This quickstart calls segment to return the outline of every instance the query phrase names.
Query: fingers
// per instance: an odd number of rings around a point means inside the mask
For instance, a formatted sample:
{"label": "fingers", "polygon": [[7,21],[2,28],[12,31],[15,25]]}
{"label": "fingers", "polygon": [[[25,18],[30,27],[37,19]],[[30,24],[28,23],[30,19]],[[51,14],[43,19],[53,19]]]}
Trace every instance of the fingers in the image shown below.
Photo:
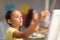
{"label": "fingers", "polygon": [[42,11],[41,14],[43,17],[51,14],[50,13],[50,12],[46,10],[44,11]]}

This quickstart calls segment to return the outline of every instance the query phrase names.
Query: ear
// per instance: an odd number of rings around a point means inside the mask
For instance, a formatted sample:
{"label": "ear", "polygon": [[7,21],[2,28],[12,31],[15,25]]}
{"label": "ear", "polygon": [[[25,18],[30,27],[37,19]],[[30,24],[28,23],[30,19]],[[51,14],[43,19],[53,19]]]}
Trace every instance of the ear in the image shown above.
{"label": "ear", "polygon": [[9,18],[7,22],[10,24],[11,24],[11,20]]}

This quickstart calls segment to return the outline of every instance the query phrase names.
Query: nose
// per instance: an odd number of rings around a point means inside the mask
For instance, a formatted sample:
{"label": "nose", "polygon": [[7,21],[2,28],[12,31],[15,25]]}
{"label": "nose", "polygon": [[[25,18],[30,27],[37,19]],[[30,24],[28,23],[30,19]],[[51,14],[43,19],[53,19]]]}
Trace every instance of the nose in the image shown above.
{"label": "nose", "polygon": [[22,17],[21,20],[22,21],[23,21]]}
{"label": "nose", "polygon": [[19,20],[23,22],[22,16],[21,18],[20,16]]}

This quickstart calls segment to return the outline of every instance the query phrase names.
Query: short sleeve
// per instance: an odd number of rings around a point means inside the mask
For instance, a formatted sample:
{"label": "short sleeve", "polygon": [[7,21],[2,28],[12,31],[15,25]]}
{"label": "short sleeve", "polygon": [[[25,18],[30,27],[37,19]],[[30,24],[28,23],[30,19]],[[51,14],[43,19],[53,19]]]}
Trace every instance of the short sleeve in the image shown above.
{"label": "short sleeve", "polygon": [[12,28],[8,28],[7,32],[6,33],[6,40],[12,40],[13,34],[13,32],[17,29]]}

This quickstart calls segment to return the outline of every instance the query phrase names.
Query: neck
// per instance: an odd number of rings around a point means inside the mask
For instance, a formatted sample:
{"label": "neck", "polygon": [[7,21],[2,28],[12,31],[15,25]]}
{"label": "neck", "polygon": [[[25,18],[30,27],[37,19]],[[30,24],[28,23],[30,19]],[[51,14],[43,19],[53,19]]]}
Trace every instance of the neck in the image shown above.
{"label": "neck", "polygon": [[18,30],[19,30],[19,27],[13,27]]}
{"label": "neck", "polygon": [[19,28],[19,26],[10,26],[18,30]]}

